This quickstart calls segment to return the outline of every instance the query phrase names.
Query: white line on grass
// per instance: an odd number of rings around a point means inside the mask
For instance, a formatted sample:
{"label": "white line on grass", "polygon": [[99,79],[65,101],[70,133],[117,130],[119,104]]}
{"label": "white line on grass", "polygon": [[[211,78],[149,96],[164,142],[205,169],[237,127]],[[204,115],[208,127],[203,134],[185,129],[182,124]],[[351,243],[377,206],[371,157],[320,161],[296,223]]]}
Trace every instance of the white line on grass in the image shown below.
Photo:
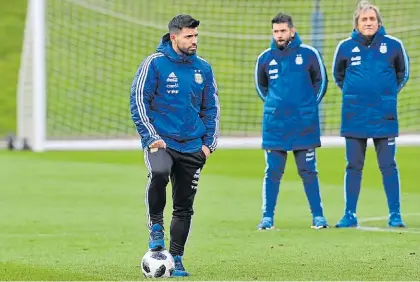
{"label": "white line on grass", "polygon": [[[360,226],[360,225],[355,229],[363,231],[378,232],[386,232],[407,233],[420,234],[420,230],[416,228],[417,229],[409,228],[384,228],[378,227],[364,226]],[[361,219],[359,219],[359,223],[364,223],[374,221],[388,220],[388,216],[381,216],[379,217],[372,217]],[[408,214],[404,214],[405,217],[414,216],[420,216],[420,213],[412,213]]]}

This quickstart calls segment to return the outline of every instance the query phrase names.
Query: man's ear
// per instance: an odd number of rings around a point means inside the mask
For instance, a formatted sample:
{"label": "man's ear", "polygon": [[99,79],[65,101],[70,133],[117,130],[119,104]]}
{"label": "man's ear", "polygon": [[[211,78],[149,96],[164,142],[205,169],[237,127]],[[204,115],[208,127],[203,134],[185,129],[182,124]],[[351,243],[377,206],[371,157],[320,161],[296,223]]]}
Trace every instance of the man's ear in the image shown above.
{"label": "man's ear", "polygon": [[294,27],[291,29],[292,33],[292,37],[294,37],[295,36],[296,28]]}
{"label": "man's ear", "polygon": [[170,40],[173,41],[176,39],[176,35],[173,33],[171,33],[170,36]]}

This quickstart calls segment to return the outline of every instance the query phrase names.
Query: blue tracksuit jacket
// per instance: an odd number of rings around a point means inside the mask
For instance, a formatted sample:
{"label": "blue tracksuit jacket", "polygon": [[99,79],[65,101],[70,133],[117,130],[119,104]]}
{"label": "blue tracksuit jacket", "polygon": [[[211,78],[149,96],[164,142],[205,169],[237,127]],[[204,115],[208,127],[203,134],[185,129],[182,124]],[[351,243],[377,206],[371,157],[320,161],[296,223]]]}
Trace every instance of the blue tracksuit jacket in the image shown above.
{"label": "blue tracksuit jacket", "polygon": [[380,28],[371,42],[367,42],[359,32],[353,31],[350,38],[345,39],[339,43],[336,49],[333,61],[333,74],[336,84],[341,88],[343,96],[342,103],[342,113],[341,136],[359,138],[378,138],[395,137],[399,135],[397,109],[397,95],[409,79],[409,58],[402,42],[398,39],[386,34],[384,27]]}
{"label": "blue tracksuit jacket", "polygon": [[197,55],[179,55],[173,50],[168,34],[163,37],[157,49],[157,52],[149,56],[143,61],[138,69],[132,84],[130,100],[131,115],[141,139],[143,148],[147,148],[154,140],[163,139],[169,148],[182,152],[196,152],[200,150],[202,145],[206,145],[212,153],[216,148],[218,139],[220,110],[218,96],[218,90],[212,69],[209,63]]}
{"label": "blue tracksuit jacket", "polygon": [[324,64],[320,53],[313,47],[303,44],[298,34],[295,32],[295,37],[285,49],[281,50],[276,46],[276,42],[272,40],[271,47],[262,52],[258,57],[255,68],[255,81],[257,92],[264,102],[264,108],[262,130],[262,149],[279,150],[283,151],[308,149],[321,146],[320,135],[318,105],[322,99],[327,89],[328,79]]}

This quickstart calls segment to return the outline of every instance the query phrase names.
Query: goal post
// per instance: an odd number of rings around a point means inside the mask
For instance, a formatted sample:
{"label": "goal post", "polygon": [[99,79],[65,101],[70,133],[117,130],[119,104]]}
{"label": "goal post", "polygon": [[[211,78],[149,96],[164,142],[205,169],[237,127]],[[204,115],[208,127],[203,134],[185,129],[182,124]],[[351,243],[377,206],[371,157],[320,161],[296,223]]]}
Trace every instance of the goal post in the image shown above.
{"label": "goal post", "polygon": [[47,121],[46,96],[47,89],[46,86],[46,57],[45,34],[46,30],[45,21],[45,0],[29,0],[28,4],[22,52],[21,65],[19,72],[19,80],[17,96],[17,144],[14,145],[18,148],[23,148],[29,145],[32,150],[36,152],[41,152],[46,150],[47,141],[46,130]]}
{"label": "goal post", "polygon": [[[189,0],[133,1],[107,0],[28,0],[28,6],[22,52],[17,95],[17,137],[15,148],[29,148],[36,152],[52,150],[129,150],[141,148],[141,142],[131,118],[129,107],[129,93],[132,80],[140,62],[148,55],[154,52],[161,37],[166,31],[168,22],[175,14],[188,13],[201,20],[198,53],[212,64],[218,84],[221,112],[219,148],[260,148],[262,104],[255,92],[253,80],[254,65],[257,55],[269,46],[270,34],[270,20],[279,11],[291,14],[304,42],[319,49],[325,61],[329,79],[329,86],[320,110],[323,147],[344,147],[344,139],[338,136],[341,114],[341,93],[333,82],[331,71],[332,57],[336,46],[339,41],[349,36],[352,28],[352,13],[358,1],[340,0],[261,1],[211,0],[193,1]],[[420,66],[414,64],[420,57],[420,18],[416,15],[420,8],[420,2],[416,0],[377,0],[372,2],[380,7],[387,32],[403,40],[412,62],[410,80],[399,97],[400,136],[397,140],[399,145],[420,145]]]}

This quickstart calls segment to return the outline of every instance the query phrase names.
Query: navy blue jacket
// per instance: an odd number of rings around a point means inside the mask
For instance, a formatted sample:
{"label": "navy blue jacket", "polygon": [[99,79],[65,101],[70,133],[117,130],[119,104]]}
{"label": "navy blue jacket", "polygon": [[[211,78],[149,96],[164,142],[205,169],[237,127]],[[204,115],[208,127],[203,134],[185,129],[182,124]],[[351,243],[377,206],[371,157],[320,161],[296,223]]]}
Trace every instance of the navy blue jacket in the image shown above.
{"label": "navy blue jacket", "polygon": [[182,152],[196,152],[201,150],[202,145],[206,145],[212,153],[216,148],[218,139],[220,111],[217,86],[212,69],[209,63],[197,55],[178,55],[173,49],[168,35],[164,35],[157,49],[157,53],[150,55],[143,61],[138,69],[132,84],[130,100],[131,115],[141,139],[143,148],[147,148],[154,140],[163,139],[169,148]]}
{"label": "navy blue jacket", "polygon": [[282,150],[286,151],[293,150],[309,149],[321,146],[320,135],[318,105],[321,101],[327,89],[328,79],[324,64],[320,53],[313,47],[303,44],[298,34],[295,32],[295,37],[284,50],[280,50],[272,38],[271,47],[262,52],[258,57],[255,68],[255,81],[257,92],[264,102],[262,130],[262,148],[269,150]]}
{"label": "navy blue jacket", "polygon": [[386,34],[384,27],[380,28],[371,42],[367,42],[365,38],[357,31],[353,31],[350,38],[340,41],[336,49],[333,61],[333,74],[335,82],[343,92],[342,107],[341,136],[359,138],[380,138],[395,137],[399,135],[397,109],[397,96],[409,78],[409,58],[402,42],[398,39]]}

